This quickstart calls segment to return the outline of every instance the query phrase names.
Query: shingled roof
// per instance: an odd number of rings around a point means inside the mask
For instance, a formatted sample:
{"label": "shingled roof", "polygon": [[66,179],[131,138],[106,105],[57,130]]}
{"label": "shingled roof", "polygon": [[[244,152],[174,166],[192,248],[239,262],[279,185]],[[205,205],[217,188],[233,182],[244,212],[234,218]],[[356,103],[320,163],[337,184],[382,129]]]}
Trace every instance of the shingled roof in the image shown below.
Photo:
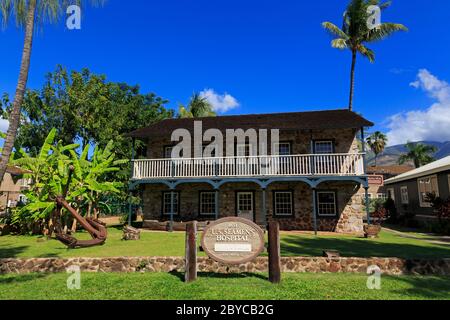
{"label": "shingled roof", "polygon": [[202,121],[203,131],[214,127],[220,130],[231,129],[248,129],[252,128],[257,129],[303,130],[339,129],[352,128],[358,129],[362,127],[372,127],[374,124],[356,113],[348,110],[326,110],[324,111],[298,112],[286,113],[261,114],[243,115],[208,117],[192,119],[193,118],[175,119],[166,119],[147,127],[139,129],[128,134],[126,136],[141,139],[157,136],[164,136],[169,135],[175,130],[181,128],[187,129],[193,133],[194,121]]}

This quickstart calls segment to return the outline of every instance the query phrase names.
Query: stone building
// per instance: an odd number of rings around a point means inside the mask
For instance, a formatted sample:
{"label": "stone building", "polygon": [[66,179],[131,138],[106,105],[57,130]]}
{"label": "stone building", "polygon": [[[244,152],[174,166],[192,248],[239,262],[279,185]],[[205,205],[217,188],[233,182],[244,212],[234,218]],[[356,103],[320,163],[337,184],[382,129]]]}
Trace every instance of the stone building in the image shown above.
{"label": "stone building", "polygon": [[29,180],[22,177],[24,173],[20,168],[9,166],[0,185],[0,211],[4,211],[8,207],[15,207],[17,203],[25,199],[24,198],[23,191],[29,188]]}
{"label": "stone building", "polygon": [[[131,189],[140,193],[143,199],[143,210],[145,221],[208,221],[227,216],[237,216],[251,220],[263,226],[270,220],[278,220],[282,230],[312,230],[357,233],[363,232],[363,215],[366,211],[358,194],[360,187],[368,189],[368,181],[365,170],[365,150],[359,150],[358,138],[364,139],[364,128],[374,124],[355,113],[347,110],[329,110],[325,111],[211,117],[193,119],[168,119],[130,133],[128,137],[144,141],[147,146],[146,151],[134,157],[132,170]],[[245,133],[243,137],[229,134],[238,131]],[[251,137],[253,132],[257,132],[257,141]],[[183,151],[179,148],[181,140],[184,144]]]}

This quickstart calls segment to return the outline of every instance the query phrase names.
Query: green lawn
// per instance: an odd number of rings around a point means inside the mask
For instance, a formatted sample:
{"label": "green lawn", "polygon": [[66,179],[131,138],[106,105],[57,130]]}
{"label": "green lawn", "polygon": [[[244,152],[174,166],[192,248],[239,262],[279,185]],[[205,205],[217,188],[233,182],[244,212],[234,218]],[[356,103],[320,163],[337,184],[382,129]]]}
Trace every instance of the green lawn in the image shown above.
{"label": "green lawn", "polygon": [[[25,258],[30,257],[101,257],[124,256],[184,256],[184,232],[169,233],[165,232],[141,232],[141,241],[121,241],[122,232],[115,228],[109,228],[109,236],[105,245],[98,247],[70,250],[56,240],[45,240],[39,237],[29,236],[6,236],[0,237],[0,258],[19,257]],[[433,244],[421,239],[411,239],[402,237],[397,234],[383,231],[379,239],[367,239],[344,235],[322,235],[318,237],[311,235],[286,233],[282,233],[281,240],[281,250],[282,256],[321,256],[323,249],[334,249],[340,251],[342,256],[363,257],[375,256],[380,257],[429,258],[450,258],[450,244]],[[87,238],[87,233],[76,235],[81,238]]]}
{"label": "green lawn", "polygon": [[108,299],[149,299],[207,299],[218,300],[241,299],[296,300],[321,299],[375,299],[379,300],[396,299],[450,299],[450,277],[420,277],[406,276],[398,277],[382,276],[381,283],[381,290],[368,290],[366,284],[367,276],[362,274],[283,274],[281,285],[274,285],[268,282],[265,274],[223,275],[202,274],[197,282],[186,284],[182,281],[183,274],[169,273],[141,273],[123,274],[85,273],[81,274],[81,290],[68,290],[66,284],[68,275],[63,273],[53,274],[5,275],[0,276],[0,299],[89,299],[93,300]]}

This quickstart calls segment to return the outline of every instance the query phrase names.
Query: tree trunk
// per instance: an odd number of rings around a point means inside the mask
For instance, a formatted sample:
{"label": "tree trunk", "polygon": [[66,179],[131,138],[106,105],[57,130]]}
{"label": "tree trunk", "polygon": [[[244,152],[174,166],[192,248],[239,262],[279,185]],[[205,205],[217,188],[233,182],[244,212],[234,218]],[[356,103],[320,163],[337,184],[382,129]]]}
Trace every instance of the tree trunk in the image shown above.
{"label": "tree trunk", "polygon": [[349,107],[349,111],[353,111],[353,106],[354,88],[355,72],[356,60],[357,54],[355,50],[352,50],[352,63],[351,67],[350,86]]}
{"label": "tree trunk", "polygon": [[24,97],[27,84],[30,64],[35,18],[36,4],[36,0],[30,0],[28,6],[27,20],[26,23],[24,44],[18,82],[15,94],[12,111],[9,117],[9,126],[3,148],[0,164],[0,181],[2,181],[13,149],[20,120],[21,108]]}

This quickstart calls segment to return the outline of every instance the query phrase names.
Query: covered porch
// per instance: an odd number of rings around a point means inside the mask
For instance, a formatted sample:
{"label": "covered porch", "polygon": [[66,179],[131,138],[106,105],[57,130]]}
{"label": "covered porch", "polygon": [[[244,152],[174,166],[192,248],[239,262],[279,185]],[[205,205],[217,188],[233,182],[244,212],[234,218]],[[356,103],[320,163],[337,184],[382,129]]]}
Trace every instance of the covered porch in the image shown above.
{"label": "covered porch", "polygon": [[[351,202],[355,207],[354,194],[361,185],[366,191],[366,205],[368,201],[368,184],[366,176],[350,176],[284,177],[280,176],[268,178],[242,177],[214,179],[202,178],[156,179],[141,179],[133,181],[130,187],[132,191],[140,186],[144,186],[147,210],[153,211],[152,220],[167,221],[169,226],[169,231],[174,230],[173,226],[178,221],[186,222],[191,220],[206,221],[211,221],[227,216],[240,216],[251,220],[265,228],[269,219],[277,219],[285,230],[311,230],[315,232],[322,231],[336,231],[338,223],[347,223],[347,216],[352,207]],[[318,216],[318,196],[325,191],[335,191],[336,203],[336,211],[339,211],[336,216]],[[275,196],[290,195],[292,202],[292,215],[277,215],[275,211]],[[205,215],[200,208],[200,197],[201,193],[207,193],[211,200],[212,207]],[[368,214],[368,205],[360,208]],[[356,206],[361,206],[360,202]]]}

